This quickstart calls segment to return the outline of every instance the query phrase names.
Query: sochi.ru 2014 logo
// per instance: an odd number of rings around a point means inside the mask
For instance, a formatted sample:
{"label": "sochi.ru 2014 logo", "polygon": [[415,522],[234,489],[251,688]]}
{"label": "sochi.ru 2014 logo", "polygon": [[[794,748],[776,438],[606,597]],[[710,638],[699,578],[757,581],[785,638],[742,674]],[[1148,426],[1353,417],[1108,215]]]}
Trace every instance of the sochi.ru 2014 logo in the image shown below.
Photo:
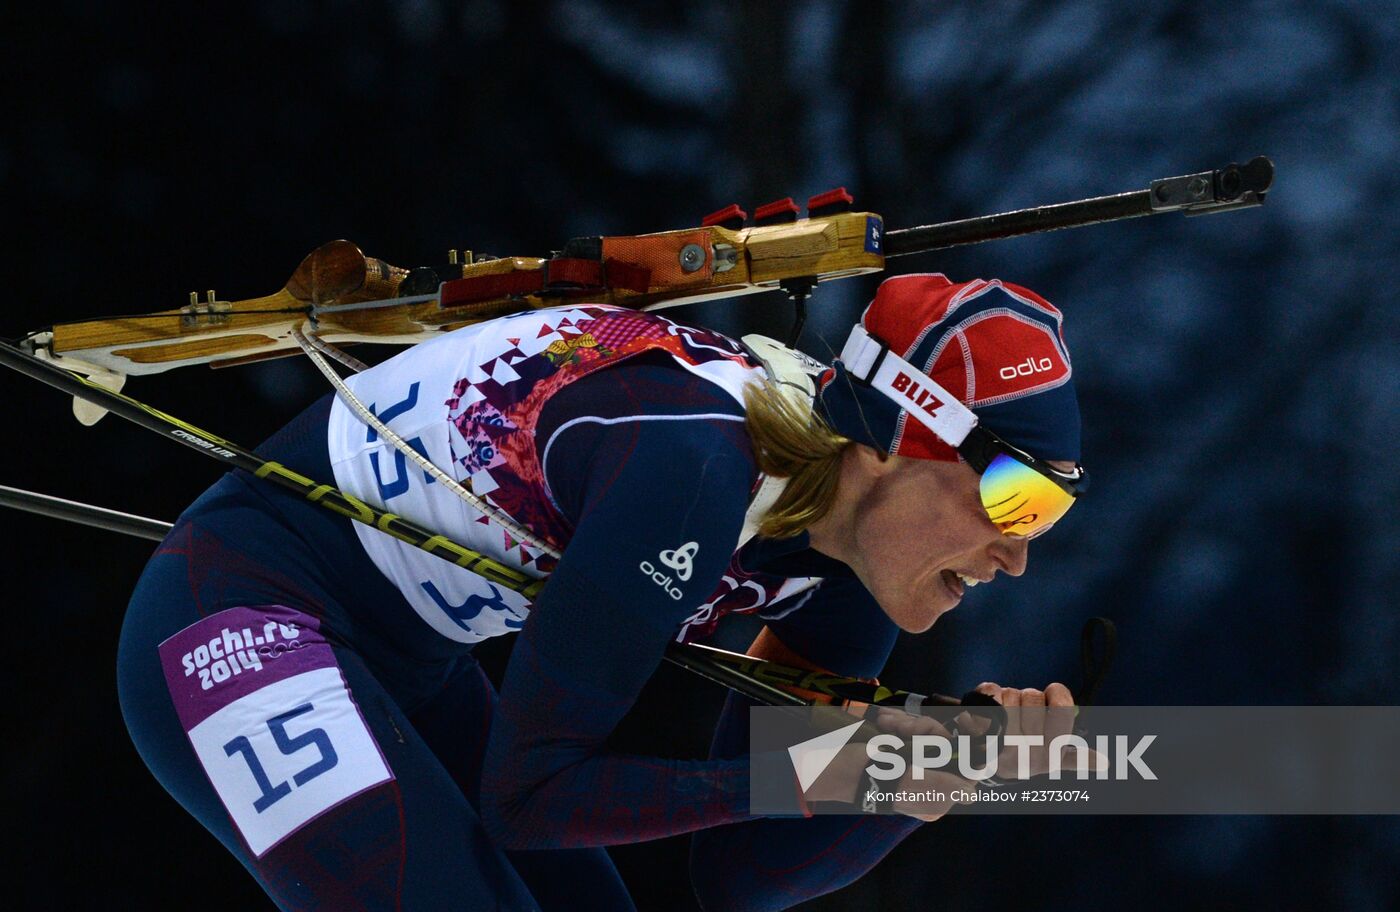
{"label": "sochi.ru 2014 logo", "polygon": [[300,640],[301,629],[298,625],[269,620],[257,635],[249,626],[238,630],[225,628],[217,635],[182,655],[181,660],[185,677],[198,674],[202,690],[207,690],[245,672],[258,672],[262,670],[262,660],[274,660],[288,652],[302,649],[306,644]]}
{"label": "sochi.ru 2014 logo", "polygon": [[[693,567],[693,560],[698,551],[698,542],[691,541],[671,550],[664,550],[659,553],[658,560],[664,566],[674,571],[676,580],[683,582],[690,580]],[[672,577],[659,570],[649,561],[642,561],[639,566],[640,570],[665,591],[675,600],[680,600],[683,596],[682,590],[673,583]]]}

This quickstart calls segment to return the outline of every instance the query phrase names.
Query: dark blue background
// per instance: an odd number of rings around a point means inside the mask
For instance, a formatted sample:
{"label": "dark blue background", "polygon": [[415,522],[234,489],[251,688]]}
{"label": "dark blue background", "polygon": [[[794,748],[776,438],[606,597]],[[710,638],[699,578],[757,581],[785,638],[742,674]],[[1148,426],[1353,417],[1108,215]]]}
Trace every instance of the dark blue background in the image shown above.
{"label": "dark blue background", "polygon": [[[1390,270],[1399,246],[1400,18],[1395,3],[759,3],[730,0],[682,5],[411,0],[407,2],[149,6],[58,2],[0,13],[0,228],[8,280],[0,332],[11,337],[57,319],[178,307],[192,288],[240,299],[277,290],[307,250],[341,236],[400,266],[439,261],[449,247],[534,256],[575,235],[677,229],[732,201],[753,205],[845,185],[893,228],[1144,187],[1149,180],[1270,154],[1279,174],[1266,208],[1199,219],[1164,216],[892,261],[893,270],[1004,278],[1036,289],[1066,312],[1094,493],[1033,550],[1030,573],[974,592],[928,636],[902,642],[885,679],[909,688],[959,692],[985,679],[1026,686],[1075,677],[1078,624],[1090,613],[1114,617],[1124,637],[1119,665],[1100,696],[1112,704],[1388,704],[1397,701],[1398,608],[1397,308]],[[120,726],[112,669],[119,615],[150,546],[12,513],[1,566],[7,582],[7,829],[28,847],[18,886],[35,903],[84,905],[106,895],[129,907],[237,907],[262,902],[250,879],[144,773]],[[971,908],[1392,907],[1400,830],[1393,818],[955,818],[926,827],[859,885],[809,908]],[[80,429],[58,394],[7,375],[3,482],[170,519],[217,476],[217,467],[114,420]],[[323,391],[312,367],[295,359],[216,373],[197,368],[131,383],[133,394],[241,442],[257,442]],[[699,750],[719,696],[707,685],[665,670],[634,715],[644,731]],[[614,852],[644,908],[687,908],[684,842],[676,840]],[[855,279],[821,288],[802,344],[816,355],[838,347],[873,285]],[[781,298],[753,298],[676,313],[726,330],[783,332],[789,314]],[[1376,758],[1377,775],[1393,775],[1393,758]]]}

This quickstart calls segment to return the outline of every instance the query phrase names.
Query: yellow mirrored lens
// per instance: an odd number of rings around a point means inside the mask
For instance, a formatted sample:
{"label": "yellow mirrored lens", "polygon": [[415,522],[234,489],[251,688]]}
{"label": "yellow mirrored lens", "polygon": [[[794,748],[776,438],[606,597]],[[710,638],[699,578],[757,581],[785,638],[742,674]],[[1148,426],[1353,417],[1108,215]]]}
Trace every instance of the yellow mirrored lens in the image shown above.
{"label": "yellow mirrored lens", "polygon": [[1003,533],[1032,538],[1060,519],[1074,503],[1073,497],[1035,469],[1004,454],[998,454],[981,475],[980,490],[982,503],[992,521]]}

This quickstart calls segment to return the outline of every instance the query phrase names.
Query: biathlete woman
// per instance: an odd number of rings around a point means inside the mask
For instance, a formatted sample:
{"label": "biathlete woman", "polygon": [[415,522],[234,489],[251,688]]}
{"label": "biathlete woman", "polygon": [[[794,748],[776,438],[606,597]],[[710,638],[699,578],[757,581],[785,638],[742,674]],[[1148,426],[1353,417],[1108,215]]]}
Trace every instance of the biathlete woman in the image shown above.
{"label": "biathlete woman", "polygon": [[[852,882],[941,807],[907,806],[902,815],[810,816],[795,788],[791,817],[750,816],[746,700],[730,696],[706,760],[668,760],[613,752],[604,743],[672,642],[705,640],[729,613],[755,614],[766,623],[752,654],[861,677],[879,674],[899,630],[924,632],[974,584],[1026,569],[1028,542],[1064,514],[1081,488],[1078,412],[1059,311],[1031,291],[1000,281],[951,282],[939,274],[886,280],[833,368],[818,371],[815,401],[798,372],[721,335],[642,312],[584,304],[530,312],[462,329],[413,348],[348,380],[352,393],[411,448],[490,503],[487,512],[470,506],[365,423],[337,396],[327,396],[260,447],[260,454],[437,531],[547,583],[535,600],[237,471],[224,477],[186,510],[150,562],[131,600],[117,656],[121,704],[135,747],[163,786],[226,846],[283,909],[632,909],[632,903],[602,847],[692,832],[696,892],[705,909],[780,909]],[[519,631],[499,694],[471,656],[476,642]],[[1068,705],[1064,687],[1022,691],[983,686],[1006,703]],[[858,772],[821,779],[821,796],[856,795]]]}

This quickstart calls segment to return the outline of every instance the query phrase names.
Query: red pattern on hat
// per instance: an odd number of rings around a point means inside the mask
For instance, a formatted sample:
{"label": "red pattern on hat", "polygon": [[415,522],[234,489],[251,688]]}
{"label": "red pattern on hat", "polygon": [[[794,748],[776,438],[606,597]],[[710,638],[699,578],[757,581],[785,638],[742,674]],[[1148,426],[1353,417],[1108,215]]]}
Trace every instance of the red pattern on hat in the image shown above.
{"label": "red pattern on hat", "polygon": [[[867,330],[973,409],[1015,400],[1063,385],[1072,374],[1064,339],[1060,311],[1031,290],[998,280],[954,283],[941,273],[897,276],[882,283],[861,321]],[[956,461],[957,452],[905,413],[901,416],[890,452],[903,456]],[[1030,319],[983,297],[996,288],[1049,318],[1044,322]]]}

